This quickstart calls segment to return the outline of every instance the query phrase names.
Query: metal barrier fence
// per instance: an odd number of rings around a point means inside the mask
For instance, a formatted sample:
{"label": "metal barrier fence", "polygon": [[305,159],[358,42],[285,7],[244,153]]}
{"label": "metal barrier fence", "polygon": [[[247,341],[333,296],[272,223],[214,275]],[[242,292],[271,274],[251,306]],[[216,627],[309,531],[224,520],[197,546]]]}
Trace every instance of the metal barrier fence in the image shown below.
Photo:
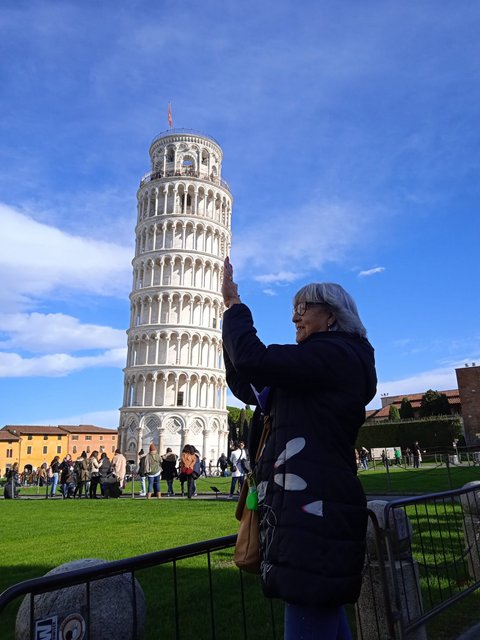
{"label": "metal barrier fence", "polygon": [[[121,638],[156,638],[181,640],[195,635],[197,639],[279,640],[283,635],[283,610],[280,602],[267,599],[262,595],[258,578],[237,570],[233,562],[233,547],[237,536],[233,535],[194,544],[26,581],[13,586],[0,595],[0,615],[9,614],[13,630],[14,606],[22,596],[26,596],[26,634],[21,639],[50,637],[36,634],[39,622],[46,616],[40,612],[39,603],[43,594],[83,584],[77,598],[81,597],[86,639],[99,640],[95,607],[99,605],[99,593],[107,592],[109,599],[115,598],[114,589],[99,581],[125,574],[129,592],[129,624]],[[421,640],[426,638],[425,624],[480,586],[480,490],[479,486],[389,502],[370,502],[369,527],[362,593],[356,607],[348,610],[358,640]],[[145,589],[146,603],[138,583]],[[146,608],[146,623],[141,620]],[[5,628],[5,617],[0,628]]]}
{"label": "metal barrier fence", "polygon": [[389,602],[391,616],[395,622],[395,638],[410,638],[415,631],[415,638],[427,638],[423,625],[480,587],[480,484],[470,487],[389,502],[384,509],[383,522],[385,526],[385,570],[391,591]]}
{"label": "metal barrier fence", "polygon": [[[85,625],[85,638],[99,640],[95,606],[99,589],[109,589],[108,584],[99,582],[122,574],[128,582],[130,594],[128,605],[131,628],[125,630],[121,638],[162,638],[162,640],[191,638],[193,624],[196,638],[200,640],[227,638],[231,640],[280,640],[283,636],[283,605],[278,601],[267,599],[262,594],[258,577],[246,574],[235,568],[232,551],[237,537],[233,535],[203,542],[76,570],[26,581],[13,586],[0,595],[0,616],[12,603],[18,604],[19,598],[26,595],[25,615],[27,619],[23,626],[26,632],[22,639],[38,640],[49,635],[41,635],[48,620],[39,608],[39,599],[43,594],[82,585],[76,595]],[[361,620],[358,626],[358,638],[362,640],[381,640],[380,632],[385,620],[377,618],[375,609],[370,614],[379,634],[362,633]],[[145,588],[148,606],[146,625],[140,620],[144,607],[140,598],[136,578],[145,587],[153,582],[156,586],[154,590]],[[65,610],[58,620],[58,627],[71,617],[71,611]],[[375,515],[369,514],[377,532],[376,539],[381,539]],[[353,606],[349,613],[355,627]],[[13,637],[13,611],[10,616]],[[393,629],[393,620],[389,620],[389,627]],[[369,570],[367,561],[366,568],[367,575]]]}

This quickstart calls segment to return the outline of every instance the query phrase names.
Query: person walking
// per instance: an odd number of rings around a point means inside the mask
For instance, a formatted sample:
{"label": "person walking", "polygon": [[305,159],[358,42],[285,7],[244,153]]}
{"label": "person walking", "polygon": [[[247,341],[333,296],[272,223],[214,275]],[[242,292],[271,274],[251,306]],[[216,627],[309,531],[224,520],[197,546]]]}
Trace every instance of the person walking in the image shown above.
{"label": "person walking", "polygon": [[[186,444],[182,451],[180,459],[180,481],[187,482],[187,496],[190,500],[195,492],[193,476],[193,472],[197,459],[195,453],[195,449],[192,445]],[[182,496],[183,494],[183,488],[182,490]]]}
{"label": "person walking", "polygon": [[219,467],[221,472],[221,477],[225,477],[228,464],[228,459],[224,452],[222,453],[219,458],[217,462],[217,467]]}
{"label": "person walking", "polygon": [[422,460],[422,453],[426,453],[421,448],[418,442],[419,441],[415,441],[413,448],[413,467],[416,468],[420,468]]}
{"label": "person walking", "polygon": [[174,453],[170,447],[168,447],[165,454],[161,458],[162,467],[162,471],[161,478],[166,481],[167,485],[167,495],[170,497],[175,496],[173,488],[173,482],[177,475],[177,464],[178,456]]}
{"label": "person walking", "polygon": [[[356,438],[365,418],[365,407],[376,393],[376,377],[373,348],[368,341],[354,301],[340,285],[329,283],[312,283],[301,288],[294,297],[292,322],[295,326],[295,344],[265,346],[258,337],[251,311],[240,299],[228,257],[224,264],[222,292],[226,310],[223,315],[222,335],[227,382],[232,392],[245,404],[255,404],[269,419],[270,431],[255,470],[259,506],[260,573],[265,596],[282,599],[285,604],[284,640],[312,639],[335,640],[352,638],[343,605],[357,601],[360,592],[366,545],[367,513],[366,498],[358,478],[354,452]],[[258,442],[259,436],[257,427],[251,441]],[[256,452],[252,447],[249,460],[255,460]]]}
{"label": "person walking", "polygon": [[50,479],[51,477],[51,482],[50,497],[55,497],[57,487],[59,480],[60,463],[60,459],[58,455],[56,455],[51,462],[50,466],[51,472]]}
{"label": "person walking", "polygon": [[67,453],[64,458],[60,466],[60,483],[62,496],[64,499],[68,498],[72,498],[74,493],[75,488],[74,465],[71,455]]}
{"label": "person walking", "polygon": [[242,463],[246,458],[246,454],[244,450],[244,443],[233,442],[233,450],[230,455],[231,484],[229,497],[232,498],[234,494],[237,483],[238,481],[238,491],[240,492],[243,485],[245,474],[244,468]]}
{"label": "person walking", "polygon": [[6,475],[6,482],[4,486],[4,499],[14,499],[19,498],[19,488],[21,485],[18,462],[15,462],[12,466],[12,468],[7,470]]}
{"label": "person walking", "polygon": [[138,471],[140,479],[141,485],[141,490],[139,494],[142,498],[146,496],[146,480],[147,476],[146,467],[146,458],[147,454],[145,453],[143,447],[139,452],[139,471]]}
{"label": "person walking", "polygon": [[97,499],[97,490],[100,483],[100,461],[98,457],[99,453],[98,450],[94,450],[91,455],[88,461],[89,472],[90,476],[90,480],[89,495],[90,499]]}
{"label": "person walking", "polygon": [[360,465],[363,470],[368,470],[369,468],[368,462],[369,454],[368,450],[363,446],[362,445],[360,452]]}
{"label": "person walking", "polygon": [[111,463],[106,452],[102,452],[100,458],[99,472],[100,482],[101,495],[105,498],[105,485],[106,479],[110,471],[111,467]]}
{"label": "person walking", "polygon": [[161,495],[160,490],[160,476],[162,468],[160,456],[154,443],[151,443],[149,447],[149,452],[146,457],[146,469],[148,481],[147,499],[150,499],[153,493],[155,498],[160,499]]}
{"label": "person walking", "polygon": [[41,487],[45,486],[45,485],[48,481],[48,476],[47,471],[48,465],[44,462],[37,470],[37,478],[38,486]]}
{"label": "person walking", "polygon": [[81,499],[82,495],[85,489],[85,498],[88,498],[88,494],[86,492],[86,484],[90,477],[88,468],[87,455],[86,451],[83,451],[80,457],[75,463],[74,467],[75,481],[76,482],[73,497],[75,498],[78,494],[78,498]]}
{"label": "person walking", "polygon": [[126,464],[126,460],[125,456],[121,453],[120,449],[116,449],[115,454],[111,462],[111,471],[115,476],[119,484],[120,489],[123,490],[125,486]]}

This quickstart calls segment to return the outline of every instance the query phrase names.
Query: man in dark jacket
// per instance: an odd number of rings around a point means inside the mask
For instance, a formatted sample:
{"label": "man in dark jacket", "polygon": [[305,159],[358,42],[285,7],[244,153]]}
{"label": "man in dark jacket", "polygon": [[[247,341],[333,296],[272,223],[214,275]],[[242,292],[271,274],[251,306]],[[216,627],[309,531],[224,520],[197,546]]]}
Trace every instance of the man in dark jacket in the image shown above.
{"label": "man in dark jacket", "polygon": [[172,452],[172,448],[167,448],[165,453],[162,457],[162,472],[161,476],[163,480],[166,480],[167,486],[168,496],[174,496],[175,494],[173,490],[173,482],[177,475],[177,462],[178,456]]}
{"label": "man in dark jacket", "polygon": [[257,336],[250,310],[240,300],[230,264],[227,258],[222,291],[227,310],[223,318],[223,341],[228,383],[234,394],[246,403],[253,404],[256,392],[262,391],[264,409],[271,417],[271,431],[256,470],[259,510],[262,583],[267,596],[285,600],[285,638],[314,637],[312,629],[322,629],[322,639],[349,637],[343,605],[358,598],[364,559],[367,518],[366,500],[357,475],[354,447],[358,431],[365,418],[365,406],[374,396],[376,389],[374,354],[352,298],[338,284],[308,284],[295,295],[293,321],[296,328],[296,345],[264,345]]}
{"label": "man in dark jacket", "polygon": [[224,452],[222,453],[219,458],[217,462],[217,467],[220,467],[221,473],[222,478],[226,475],[226,471],[228,464],[228,459]]}

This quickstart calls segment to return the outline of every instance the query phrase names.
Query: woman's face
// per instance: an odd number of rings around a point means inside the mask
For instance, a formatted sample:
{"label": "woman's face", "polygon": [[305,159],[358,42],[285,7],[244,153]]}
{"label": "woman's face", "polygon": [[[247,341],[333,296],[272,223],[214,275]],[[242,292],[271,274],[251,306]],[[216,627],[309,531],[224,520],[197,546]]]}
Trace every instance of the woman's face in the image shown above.
{"label": "woman's face", "polygon": [[318,332],[328,331],[329,327],[334,321],[334,314],[321,305],[312,306],[307,306],[307,307],[303,316],[294,310],[292,321],[295,325],[296,329],[296,342],[301,343],[312,334]]}

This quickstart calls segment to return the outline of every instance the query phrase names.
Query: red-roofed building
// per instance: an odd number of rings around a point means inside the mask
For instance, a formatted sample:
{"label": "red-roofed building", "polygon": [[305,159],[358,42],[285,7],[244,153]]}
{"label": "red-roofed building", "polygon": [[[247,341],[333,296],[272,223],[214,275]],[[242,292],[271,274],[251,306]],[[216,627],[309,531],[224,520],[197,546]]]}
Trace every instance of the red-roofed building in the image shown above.
{"label": "red-roofed building", "polygon": [[48,465],[57,454],[61,460],[68,453],[75,459],[85,450],[88,454],[94,450],[101,452],[105,451],[111,459],[117,445],[118,434],[116,430],[106,429],[92,425],[71,425],[53,426],[31,425],[6,425],[0,432],[0,473],[12,466],[14,462],[19,462],[20,471],[29,466],[34,470],[46,462]]}
{"label": "red-roofed building", "polygon": [[[395,405],[399,410],[404,397],[408,398],[413,409],[415,418],[420,418],[421,401],[424,393],[408,394],[397,395],[395,396],[385,395],[381,397],[382,407],[378,409],[370,410],[366,411],[366,422],[376,422],[385,421],[389,419],[390,406]],[[460,394],[458,389],[453,390],[439,391],[439,393],[443,394],[447,397],[452,415],[462,415],[462,407]]]}
{"label": "red-roofed building", "polygon": [[101,452],[106,452],[109,458],[111,458],[117,447],[118,434],[117,430],[107,429],[92,425],[59,425],[60,429],[68,434],[68,451],[74,458],[79,456],[83,450],[88,454],[95,450]]}
{"label": "red-roofed building", "polygon": [[4,475],[7,469],[11,468],[15,462],[19,462],[20,437],[7,431],[0,430],[0,475]]}

